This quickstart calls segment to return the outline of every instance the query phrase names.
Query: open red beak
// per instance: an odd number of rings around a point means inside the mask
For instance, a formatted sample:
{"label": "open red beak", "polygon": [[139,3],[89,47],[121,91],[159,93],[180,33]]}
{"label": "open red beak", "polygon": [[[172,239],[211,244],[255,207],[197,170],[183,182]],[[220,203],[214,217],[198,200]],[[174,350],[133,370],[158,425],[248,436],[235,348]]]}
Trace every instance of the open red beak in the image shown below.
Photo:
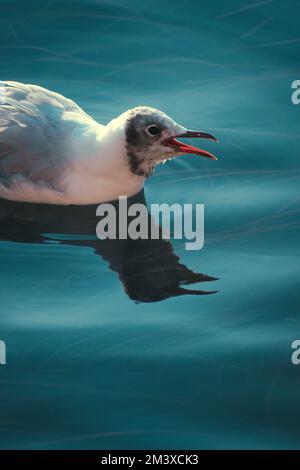
{"label": "open red beak", "polygon": [[192,131],[188,130],[188,131],[184,133],[164,140],[163,145],[170,147],[174,147],[177,151],[186,154],[193,154],[198,155],[215,160],[218,158],[209,152],[176,140],[176,138],[205,138],[213,140],[217,142],[219,141],[212,135],[208,133],[197,131]]}

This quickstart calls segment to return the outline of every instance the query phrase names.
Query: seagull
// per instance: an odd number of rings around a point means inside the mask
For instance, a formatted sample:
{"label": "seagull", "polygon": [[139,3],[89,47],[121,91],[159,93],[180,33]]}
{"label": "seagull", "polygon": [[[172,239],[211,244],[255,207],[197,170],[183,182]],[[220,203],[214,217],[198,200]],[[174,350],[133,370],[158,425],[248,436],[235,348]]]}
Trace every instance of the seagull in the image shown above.
{"label": "seagull", "polygon": [[115,200],[121,195],[130,197],[141,191],[147,178],[151,175],[158,164],[180,155],[193,154],[216,160],[214,155],[206,151],[181,142],[176,138],[205,138],[218,141],[213,135],[205,132],[187,130],[161,111],[147,106],[139,106],[128,110],[105,125],[98,123],[73,101],[59,94],[36,85],[6,81],[1,83],[0,126],[0,198],[13,201],[65,205],[82,205],[95,204]]}

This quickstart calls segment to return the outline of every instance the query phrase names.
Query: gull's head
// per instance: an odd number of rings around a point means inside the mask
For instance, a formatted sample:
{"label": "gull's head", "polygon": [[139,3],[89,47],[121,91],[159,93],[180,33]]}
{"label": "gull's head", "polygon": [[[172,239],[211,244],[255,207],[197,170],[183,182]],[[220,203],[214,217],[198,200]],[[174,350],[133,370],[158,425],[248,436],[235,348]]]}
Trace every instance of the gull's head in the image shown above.
{"label": "gull's head", "polygon": [[127,111],[116,119],[123,121],[125,133],[126,148],[130,169],[136,175],[147,177],[152,173],[156,165],[168,159],[189,153],[205,157],[216,160],[214,155],[206,151],[176,140],[179,138],[205,138],[217,141],[215,137],[205,132],[188,130],[184,127],[178,124],[172,119],[164,113],[156,109],[144,106],[141,106]]}

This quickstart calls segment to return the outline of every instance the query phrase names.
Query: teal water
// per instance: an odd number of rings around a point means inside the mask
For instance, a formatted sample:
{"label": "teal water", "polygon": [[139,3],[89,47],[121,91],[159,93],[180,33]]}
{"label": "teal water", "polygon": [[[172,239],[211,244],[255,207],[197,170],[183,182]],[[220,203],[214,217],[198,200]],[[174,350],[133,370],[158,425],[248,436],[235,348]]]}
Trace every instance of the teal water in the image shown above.
{"label": "teal water", "polygon": [[7,366],[0,366],[0,447],[8,449],[70,449],[195,448],[200,449],[299,448],[299,404],[300,368],[291,363],[291,342],[300,337],[299,272],[299,131],[300,107],[291,104],[291,82],[300,78],[299,55],[299,4],[298,0],[196,1],[119,0],[41,1],[1,0],[0,33],[1,79],[35,83],[59,92],[75,100],[99,121],[105,123],[128,108],[141,104],[158,107],[187,127],[203,129],[218,136],[220,144],[205,143],[205,148],[220,156],[218,162],[187,156],[162,166],[146,185],[147,202],[205,203],[205,248],[198,252],[185,251],[183,241],[173,242],[174,249],[188,267],[220,277],[216,284],[221,293],[206,297],[182,296],[156,303],[136,304],[127,297],[115,273],[87,247],[5,242],[0,243],[1,308],[0,337],[7,345]]}

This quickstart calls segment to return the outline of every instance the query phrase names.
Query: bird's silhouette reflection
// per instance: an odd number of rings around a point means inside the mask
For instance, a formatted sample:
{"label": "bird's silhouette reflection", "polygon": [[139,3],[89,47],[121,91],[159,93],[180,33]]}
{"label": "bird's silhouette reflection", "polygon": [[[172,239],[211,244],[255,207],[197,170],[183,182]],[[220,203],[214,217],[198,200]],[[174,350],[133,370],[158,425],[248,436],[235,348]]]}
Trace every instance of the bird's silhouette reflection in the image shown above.
{"label": "bird's silhouette reflection", "polygon": [[[117,273],[128,296],[136,302],[154,302],[163,300],[171,297],[190,294],[201,295],[217,292],[192,289],[187,289],[183,286],[197,283],[216,280],[216,278],[199,273],[194,272],[179,262],[179,258],[174,252],[170,241],[163,239],[161,228],[159,227],[160,239],[111,239],[101,240],[96,237],[96,226],[99,219],[96,215],[97,205],[73,206],[52,205],[15,202],[0,199],[0,240],[27,243],[42,243],[47,242],[54,237],[63,245],[79,245],[93,248],[96,254],[100,256],[109,263],[110,268]],[[128,199],[128,206],[137,203],[146,205],[143,190],[134,197]],[[151,216],[148,212],[148,221],[150,227]],[[115,209],[118,210],[118,204],[114,202]]]}

